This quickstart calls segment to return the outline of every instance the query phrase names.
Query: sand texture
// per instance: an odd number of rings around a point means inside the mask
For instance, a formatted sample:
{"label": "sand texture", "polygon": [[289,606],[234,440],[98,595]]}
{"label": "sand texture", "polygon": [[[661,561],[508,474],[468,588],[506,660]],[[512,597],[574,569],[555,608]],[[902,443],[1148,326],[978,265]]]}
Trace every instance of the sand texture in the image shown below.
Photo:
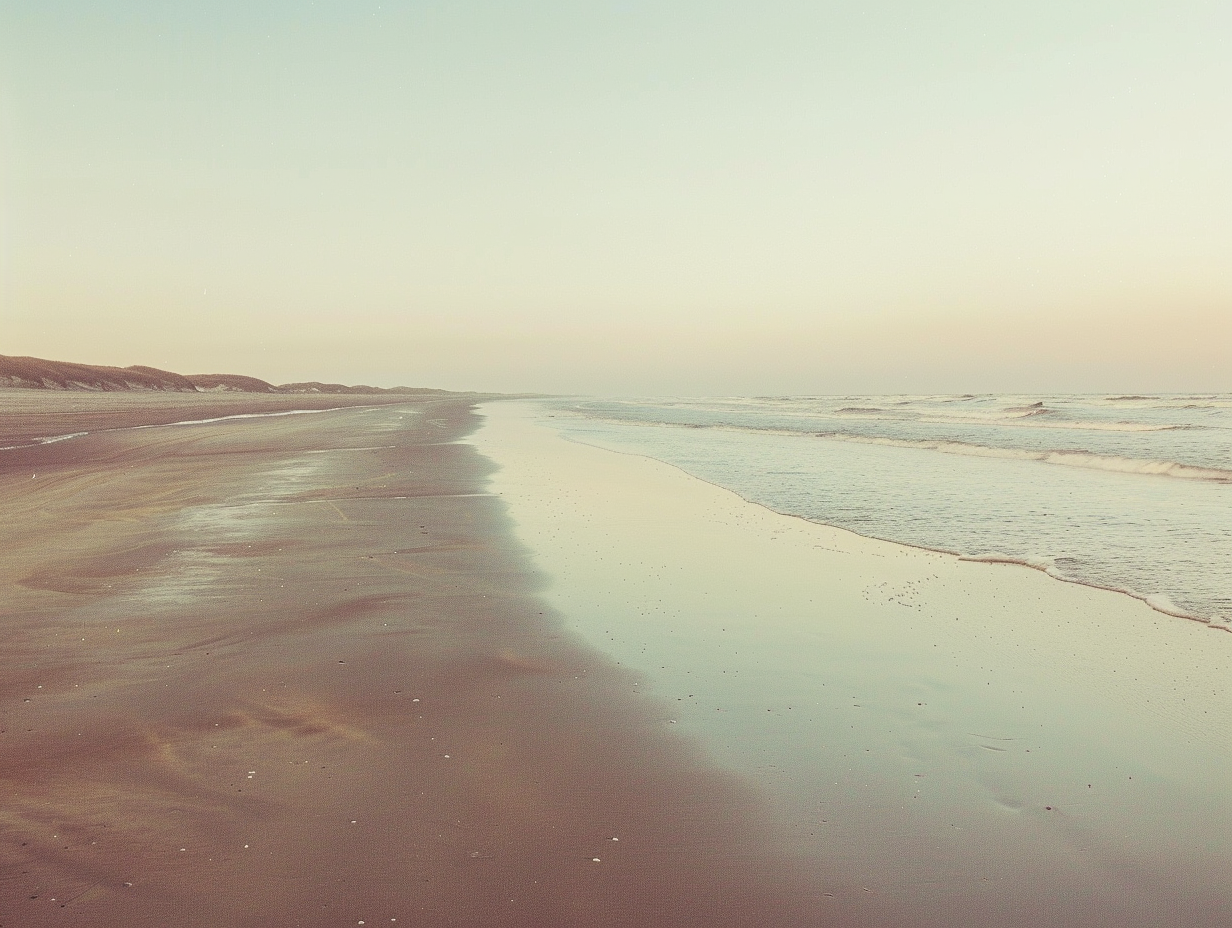
{"label": "sand texture", "polygon": [[656,460],[566,440],[550,426],[555,421],[533,405],[501,403],[482,406],[487,423],[469,440],[501,466],[492,481],[538,566],[552,579],[543,596],[575,632],[636,674],[636,693],[661,710],[660,723],[759,790],[781,846],[805,858],[826,902],[820,924],[876,926],[1216,926],[1232,924],[1232,636],[1203,624],[1165,616],[1124,595],[1061,582],[1023,566],[983,564],[866,538],[770,511]]}
{"label": "sand texture", "polygon": [[3,422],[6,446],[42,436],[107,428],[72,440],[0,453],[0,616],[4,645],[0,688],[0,927],[116,926],[573,925],[815,925],[825,907],[824,889],[780,840],[760,791],[662,723],[663,708],[635,693],[635,676],[568,631],[538,595],[545,583],[511,533],[503,503],[484,491],[492,465],[461,439],[477,422],[468,400],[424,400],[306,415],[233,419],[206,425],[128,428],[156,421],[287,408],[289,398],[82,397],[11,392]]}
{"label": "sand texture", "polygon": [[[1032,570],[957,561],[780,516],[654,461],[563,441],[524,404],[487,403],[482,420],[468,398],[410,398],[325,412],[250,417],[310,404],[303,398],[8,393],[0,467],[0,614],[5,649],[0,688],[0,928],[55,926],[893,926],[1217,926],[1229,921],[1231,718],[1228,635],[1158,614],[1123,596],[1058,583]],[[83,431],[91,434],[41,446],[33,438]],[[153,423],[245,414],[198,426]]]}

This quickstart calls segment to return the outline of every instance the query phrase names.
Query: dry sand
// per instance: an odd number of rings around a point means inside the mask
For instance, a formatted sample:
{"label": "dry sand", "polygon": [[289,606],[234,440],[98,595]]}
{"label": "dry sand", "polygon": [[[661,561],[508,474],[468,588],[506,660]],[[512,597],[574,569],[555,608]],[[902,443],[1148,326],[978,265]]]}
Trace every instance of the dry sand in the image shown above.
{"label": "dry sand", "polygon": [[826,895],[821,924],[885,926],[1220,926],[1232,924],[1232,635],[1161,614],[1124,595],[1059,582],[1028,568],[977,563],[870,539],[772,512],[655,460],[566,441],[533,406],[502,403],[481,408],[488,421],[470,440],[501,467],[491,482],[550,583],[543,596],[583,638],[637,674],[631,686],[665,727],[759,791],[782,847],[808,861],[816,885]]}
{"label": "dry sand", "polygon": [[0,617],[5,651],[0,677],[0,927],[50,926],[641,925],[816,925],[826,904],[824,888],[780,839],[761,791],[661,723],[662,708],[635,693],[633,675],[567,631],[538,594],[544,583],[512,536],[502,502],[483,491],[492,465],[460,439],[477,423],[468,399],[417,400],[310,415],[233,419],[206,425],[128,428],[153,422],[302,407],[306,398],[99,396],[10,391],[1,445],[89,429],[93,434],[50,445],[0,452]]}

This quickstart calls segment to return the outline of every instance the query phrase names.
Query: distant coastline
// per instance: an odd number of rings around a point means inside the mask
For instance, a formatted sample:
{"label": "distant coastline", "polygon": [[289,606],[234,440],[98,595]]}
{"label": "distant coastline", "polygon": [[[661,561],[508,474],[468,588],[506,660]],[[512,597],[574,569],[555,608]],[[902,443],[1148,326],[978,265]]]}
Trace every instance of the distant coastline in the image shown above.
{"label": "distant coastline", "polygon": [[48,360],[33,357],[0,355],[0,387],[63,391],[108,392],[149,391],[187,393],[220,393],[362,395],[402,395],[415,396],[448,395],[451,391],[400,386],[390,388],[317,382],[301,382],[276,385],[255,377],[237,374],[181,374],[143,365],[120,367]]}

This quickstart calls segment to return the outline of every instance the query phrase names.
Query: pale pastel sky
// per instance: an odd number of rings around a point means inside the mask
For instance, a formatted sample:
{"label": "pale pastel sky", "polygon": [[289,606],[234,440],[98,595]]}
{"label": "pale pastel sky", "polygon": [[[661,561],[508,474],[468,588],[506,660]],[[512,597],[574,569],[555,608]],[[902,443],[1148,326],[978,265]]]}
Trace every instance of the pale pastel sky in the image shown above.
{"label": "pale pastel sky", "polygon": [[1028,390],[1232,390],[1232,2],[1167,2],[800,2],[796,0],[652,2],[76,2],[0,0],[0,353],[200,372],[235,371],[277,380],[319,379],[517,391],[652,393],[791,393]]}

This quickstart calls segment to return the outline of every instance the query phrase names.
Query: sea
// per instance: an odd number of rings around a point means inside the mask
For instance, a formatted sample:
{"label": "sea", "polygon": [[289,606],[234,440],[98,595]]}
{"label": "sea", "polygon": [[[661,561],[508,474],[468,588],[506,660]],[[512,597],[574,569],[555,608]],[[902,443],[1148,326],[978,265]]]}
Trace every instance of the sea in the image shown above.
{"label": "sea", "polygon": [[986,561],[1018,563],[1039,569],[1060,580],[1120,591],[1140,599],[1158,611],[1232,630],[1232,394],[1169,395],[941,395],[574,399],[548,400],[546,412],[569,439],[656,458],[776,511],[877,538]]}

